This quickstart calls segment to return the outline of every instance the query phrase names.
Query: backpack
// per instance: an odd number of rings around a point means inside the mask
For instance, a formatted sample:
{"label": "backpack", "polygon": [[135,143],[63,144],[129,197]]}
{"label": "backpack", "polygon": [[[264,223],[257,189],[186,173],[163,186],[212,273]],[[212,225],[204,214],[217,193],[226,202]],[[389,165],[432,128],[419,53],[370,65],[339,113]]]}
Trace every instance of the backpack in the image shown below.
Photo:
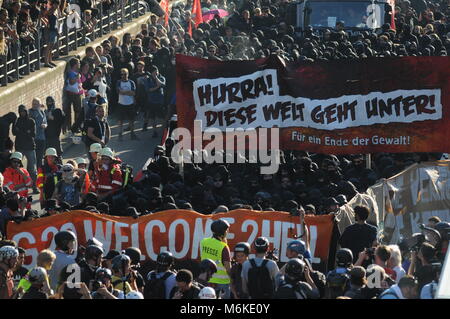
{"label": "backpack", "polygon": [[272,278],[271,279],[269,271],[266,265],[270,260],[264,259],[260,267],[256,265],[255,259],[250,259],[251,267],[248,272],[248,288],[249,294],[252,299],[269,299],[273,298],[275,290]]}
{"label": "backpack", "polygon": [[294,285],[283,282],[278,289],[275,296],[276,299],[307,299],[306,295],[303,291],[300,285]]}
{"label": "backpack", "polygon": [[157,278],[156,273],[156,272],[152,271],[149,275],[148,281],[145,286],[144,291],[144,299],[166,299],[166,295],[165,282],[172,274],[172,272],[166,272],[161,278]]}
{"label": "backpack", "polygon": [[346,273],[338,273],[335,269],[328,274],[326,278],[327,284],[327,288],[328,297],[334,299],[338,296],[344,295],[345,291],[347,291],[350,287],[350,279],[348,274]]}
{"label": "backpack", "polygon": [[390,295],[395,297],[395,299],[400,299],[398,295],[395,292],[391,291],[387,291],[383,293],[378,297],[378,299],[382,299],[383,296]]}
{"label": "backpack", "polygon": [[[118,164],[119,167],[122,174],[122,188],[126,188],[126,186],[132,183],[134,178],[133,173],[133,167],[129,165],[122,162],[123,163]],[[110,176],[111,180],[116,168],[113,167],[110,172]]]}

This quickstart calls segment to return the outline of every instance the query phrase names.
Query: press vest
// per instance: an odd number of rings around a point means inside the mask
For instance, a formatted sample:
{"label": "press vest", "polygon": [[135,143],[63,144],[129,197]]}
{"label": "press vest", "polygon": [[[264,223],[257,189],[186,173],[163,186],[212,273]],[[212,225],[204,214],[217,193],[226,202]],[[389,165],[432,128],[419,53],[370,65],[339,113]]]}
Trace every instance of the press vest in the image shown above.
{"label": "press vest", "polygon": [[201,242],[201,260],[207,259],[211,259],[216,263],[217,267],[217,271],[212,277],[209,281],[210,283],[221,284],[230,284],[230,279],[224,266],[222,262],[222,253],[223,249],[227,246],[227,244],[214,238],[204,238]]}

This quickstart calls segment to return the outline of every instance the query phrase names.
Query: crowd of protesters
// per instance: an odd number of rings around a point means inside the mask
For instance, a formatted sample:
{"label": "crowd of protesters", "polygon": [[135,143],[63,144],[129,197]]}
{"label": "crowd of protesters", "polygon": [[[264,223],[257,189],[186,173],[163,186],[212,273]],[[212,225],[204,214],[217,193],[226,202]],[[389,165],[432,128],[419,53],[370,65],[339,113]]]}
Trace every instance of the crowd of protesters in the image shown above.
{"label": "crowd of protesters", "polygon": [[[287,262],[281,265],[273,251],[269,250],[269,240],[264,237],[257,237],[252,246],[245,242],[238,243],[233,247],[229,247],[226,240],[231,225],[223,219],[215,220],[211,225],[212,236],[201,240],[201,262],[191,269],[175,269],[176,260],[170,251],[160,252],[151,269],[140,265],[142,254],[138,247],[130,247],[121,252],[114,250],[104,251],[102,243],[93,238],[88,241],[86,247],[78,246],[76,235],[70,231],[60,231],[55,236],[56,250],[42,250],[37,257],[37,265],[30,270],[24,267],[25,251],[10,240],[0,240],[0,298],[5,299],[220,299],[417,299],[435,299],[450,234],[450,223],[442,222],[436,217],[430,218],[425,228],[429,235],[418,234],[396,245],[383,245],[378,242],[375,227],[366,223],[370,210],[365,206],[355,206],[355,212],[357,223],[346,228],[340,241],[342,248],[336,252],[336,266],[325,274],[312,267],[308,235],[305,227],[305,241],[297,239],[288,243],[286,251]],[[305,210],[301,207],[298,211],[301,220],[305,215]],[[362,248],[355,251],[356,246]]]}
{"label": "crowd of protesters", "polygon": [[[240,208],[267,211],[286,211],[302,219],[305,214],[334,214],[359,193],[363,193],[380,178],[394,176],[412,163],[441,159],[442,153],[373,154],[370,168],[366,168],[365,157],[360,154],[342,156],[315,154],[304,151],[286,151],[282,153],[280,170],[274,175],[259,175],[259,164],[211,164],[184,164],[182,171],[170,156],[176,141],[169,137],[163,145],[156,147],[153,158],[138,181],[133,179],[133,169],[121,160],[108,145],[111,138],[108,116],[112,113],[120,118],[118,140],[123,140],[123,131],[130,130],[132,140],[140,139],[135,124],[137,116],[143,116],[143,131],[161,119],[166,123],[175,111],[175,53],[217,60],[248,60],[276,54],[288,61],[329,61],[334,59],[397,56],[446,56],[450,46],[449,11],[446,2],[398,1],[395,13],[396,30],[387,25],[374,32],[365,31],[351,37],[342,27],[317,34],[310,28],[300,35],[285,20],[287,2],[255,1],[244,0],[240,2],[204,2],[203,10],[223,9],[229,12],[227,19],[217,17],[196,26],[192,17],[190,2],[173,5],[168,26],[154,14],[135,37],[125,34],[121,40],[113,35],[96,47],[87,47],[84,59],[73,58],[69,61],[65,75],[64,97],[60,107],[50,95],[43,104],[38,98],[33,100],[29,109],[24,105],[19,106],[19,116],[12,112],[0,118],[0,207],[0,232],[5,236],[8,221],[21,222],[64,213],[74,209],[82,209],[101,214],[136,217],[170,209],[189,209],[205,214],[223,213]],[[205,296],[227,298],[334,298],[339,297],[397,299],[433,296],[448,243],[449,224],[436,218],[429,221],[428,233],[436,230],[440,240],[433,242],[416,236],[398,245],[384,246],[377,241],[377,228],[366,222],[372,212],[366,206],[355,207],[356,223],[345,229],[341,235],[336,268],[325,274],[311,268],[308,237],[289,243],[288,256],[291,260],[281,270],[273,258],[267,239],[259,237],[251,248],[247,242],[228,248],[225,238],[229,227],[223,220],[203,247],[219,247],[218,265],[209,263],[207,248],[199,271],[179,270],[176,274],[171,268],[176,260],[168,253],[160,253],[154,273],[143,272],[138,266],[141,253],[132,247],[125,253],[106,251],[94,241],[74,255],[76,238],[70,232],[61,232],[56,242],[57,251],[40,251],[42,261],[28,273],[22,268],[23,250],[5,238],[0,249],[0,295],[4,298],[18,297],[27,298],[140,298],[139,292],[150,298],[194,298]],[[60,134],[82,138],[87,150],[75,160],[64,160]],[[83,285],[75,289],[67,285],[68,266],[75,263],[81,267]],[[31,209],[30,189],[39,196],[41,211]],[[225,163],[227,154],[217,151],[215,156],[223,156]],[[368,282],[374,278],[381,284],[374,286]],[[153,138],[160,138],[160,133],[154,128]],[[27,168],[22,167],[24,156],[27,160]],[[254,280],[267,275],[270,280]],[[257,253],[253,262],[248,256]],[[52,0],[56,10],[59,1]]]}

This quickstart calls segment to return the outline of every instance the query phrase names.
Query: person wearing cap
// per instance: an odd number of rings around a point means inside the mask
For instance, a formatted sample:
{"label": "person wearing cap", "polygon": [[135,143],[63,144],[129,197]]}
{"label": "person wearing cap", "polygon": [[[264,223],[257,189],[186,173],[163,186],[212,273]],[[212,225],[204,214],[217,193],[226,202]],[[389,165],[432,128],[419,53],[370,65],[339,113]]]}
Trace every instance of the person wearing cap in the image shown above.
{"label": "person wearing cap", "polygon": [[84,118],[85,120],[89,120],[95,117],[96,115],[97,100],[98,94],[97,90],[93,89],[89,89],[87,99],[84,100]]}
{"label": "person wearing cap", "polygon": [[4,180],[3,185],[12,191],[18,192],[21,197],[28,198],[28,188],[32,186],[33,183],[29,173],[26,169],[22,167],[22,161],[23,157],[20,152],[13,152],[10,157],[10,164],[3,173]]}
{"label": "person wearing cap", "polygon": [[231,282],[230,288],[233,295],[235,299],[248,299],[249,295],[243,291],[242,286],[242,271],[243,265],[249,258],[250,249],[250,245],[246,242],[239,242],[234,248],[233,265],[231,268],[231,272],[230,276]]}
{"label": "person wearing cap", "polygon": [[56,199],[60,202],[66,202],[73,206],[79,205],[81,200],[81,195],[84,184],[85,178],[87,172],[80,170],[76,170],[80,175],[80,177],[75,174],[75,168],[70,164],[66,164],[61,167],[62,174],[62,178],[56,185],[52,198]]}
{"label": "person wearing cap", "polygon": [[36,184],[40,191],[40,197],[39,199],[42,209],[44,205],[44,202],[52,196],[56,185],[60,179],[60,164],[59,166],[60,159],[55,148],[48,148],[45,152],[43,161],[43,165],[38,169],[38,172]]}
{"label": "person wearing cap", "polygon": [[[80,170],[81,171],[88,172],[87,168],[88,162],[87,160],[81,157],[79,157],[75,159],[75,160],[78,169],[77,174],[80,178],[81,176]],[[82,190],[83,195],[86,195],[91,189],[91,183],[89,174],[86,174],[85,177],[85,181],[84,186]]]}
{"label": "person wearing cap", "polygon": [[102,267],[107,268],[111,270],[112,268],[112,259],[117,256],[120,255],[120,252],[116,250],[111,250],[103,257],[102,266]]}
{"label": "person wearing cap", "polygon": [[35,194],[38,194],[39,192],[35,184],[37,176],[36,171],[36,146],[35,142],[36,130],[36,125],[34,119],[30,118],[27,109],[24,105],[20,105],[18,109],[19,113],[19,117],[15,123],[12,128],[12,134],[16,136],[15,143],[15,150],[21,153],[27,160],[27,169],[33,181],[32,187]]}
{"label": "person wearing cap", "polygon": [[101,162],[99,169],[96,173],[94,183],[97,195],[98,195],[99,199],[103,199],[113,194],[121,188],[123,182],[122,173],[119,166],[114,162],[114,156],[112,150],[109,148],[103,148],[98,155],[100,156]]}
{"label": "person wearing cap", "polygon": [[46,147],[56,149],[58,156],[61,157],[63,152],[61,145],[60,138],[61,133],[63,124],[65,120],[65,116],[60,108],[56,108],[55,103],[55,99],[51,96],[46,97],[46,103],[47,109],[44,111],[46,116],[47,122],[47,128],[45,129]]}

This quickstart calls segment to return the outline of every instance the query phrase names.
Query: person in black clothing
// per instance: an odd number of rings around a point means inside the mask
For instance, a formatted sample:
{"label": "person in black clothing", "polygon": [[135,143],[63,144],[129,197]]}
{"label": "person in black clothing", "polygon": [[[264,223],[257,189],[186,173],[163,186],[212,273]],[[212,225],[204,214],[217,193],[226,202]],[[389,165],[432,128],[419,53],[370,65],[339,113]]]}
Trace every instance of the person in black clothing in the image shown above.
{"label": "person in black clothing", "polygon": [[54,99],[51,95],[46,98],[46,103],[47,109],[45,112],[47,119],[47,127],[45,131],[46,141],[46,148],[51,148],[49,147],[55,148],[59,157],[61,157],[63,152],[60,141],[60,137],[62,129],[63,124],[65,119],[65,116],[63,112],[60,108],[56,108]]}
{"label": "person in black clothing", "polygon": [[348,248],[352,251],[353,255],[354,263],[356,261],[360,252],[366,248],[370,248],[377,239],[377,228],[373,226],[366,223],[366,221],[370,213],[368,207],[364,206],[356,206],[354,209],[356,223],[347,227],[344,231],[339,241],[342,248]]}
{"label": "person in black clothing", "polygon": [[85,142],[88,155],[89,153],[89,148],[91,144],[96,143],[100,143],[104,148],[109,141],[111,132],[110,131],[110,127],[108,122],[105,116],[105,110],[104,105],[98,105],[96,108],[96,116],[90,120],[88,120],[86,124],[86,128],[87,134]]}
{"label": "person in black clothing", "polygon": [[10,112],[0,118],[0,153],[4,151],[5,149],[6,142],[9,136],[11,126],[12,124],[13,126],[17,119],[17,116],[14,112]]}
{"label": "person in black clothing", "polygon": [[81,281],[85,283],[89,288],[89,286],[95,278],[97,267],[98,269],[101,265],[103,254],[103,249],[100,247],[95,245],[91,245],[86,248],[85,254],[85,258],[81,260],[79,264],[81,272]]}
{"label": "person in black clothing", "polygon": [[14,269],[13,278],[16,288],[20,281],[20,280],[26,276],[29,270],[25,267],[23,265],[26,253],[24,249],[20,247],[18,247],[19,257],[18,255],[17,263]]}
{"label": "person in black clothing", "polygon": [[36,184],[37,175],[36,168],[37,161],[36,156],[36,146],[35,142],[36,128],[35,121],[31,118],[29,116],[27,108],[23,105],[19,105],[19,117],[14,125],[13,124],[12,132],[16,137],[15,143],[15,147],[16,151],[20,152],[26,157],[27,161],[27,170],[30,174],[33,181],[33,190],[35,194],[39,194],[39,192],[35,184]]}
{"label": "person in black clothing", "polygon": [[193,276],[192,272],[186,269],[181,269],[176,276],[177,287],[174,287],[171,293],[171,299],[199,299],[198,295],[201,289],[193,282]]}
{"label": "person in black clothing", "polygon": [[31,286],[28,290],[23,296],[22,299],[48,299],[48,295],[42,291],[44,284],[47,279],[47,273],[45,269],[41,267],[35,267],[30,271],[28,275],[28,279],[31,284]]}

